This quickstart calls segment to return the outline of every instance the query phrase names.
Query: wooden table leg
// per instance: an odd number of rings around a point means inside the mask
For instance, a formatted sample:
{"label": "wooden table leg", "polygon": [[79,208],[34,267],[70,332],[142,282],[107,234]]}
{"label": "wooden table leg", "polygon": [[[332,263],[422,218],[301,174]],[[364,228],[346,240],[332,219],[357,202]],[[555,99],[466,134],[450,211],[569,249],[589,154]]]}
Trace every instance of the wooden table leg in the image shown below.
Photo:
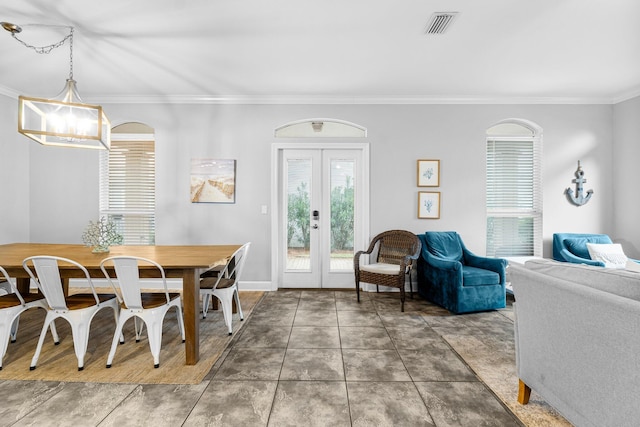
{"label": "wooden table leg", "polygon": [[185,341],[186,365],[195,365],[199,359],[199,326],[200,322],[199,311],[199,278],[196,271],[192,269],[188,269],[183,272],[183,307],[185,331]]}
{"label": "wooden table leg", "polygon": [[21,294],[27,294],[29,293],[30,285],[30,278],[18,277],[16,277],[16,286],[18,290]]}

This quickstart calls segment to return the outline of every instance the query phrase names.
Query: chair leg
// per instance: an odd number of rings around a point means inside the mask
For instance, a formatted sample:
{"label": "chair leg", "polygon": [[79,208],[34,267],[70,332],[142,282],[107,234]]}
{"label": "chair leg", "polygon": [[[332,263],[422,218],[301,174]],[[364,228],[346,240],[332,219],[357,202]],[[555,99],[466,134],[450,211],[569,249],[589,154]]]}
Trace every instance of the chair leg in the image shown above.
{"label": "chair leg", "polygon": [[6,353],[9,341],[9,340],[13,335],[13,326],[17,324],[21,311],[13,309],[8,308],[0,311],[0,371],[2,368],[2,360]]}
{"label": "chair leg", "polygon": [[[114,357],[117,349],[119,336],[121,336],[123,327],[126,322],[130,317],[126,312],[121,311],[113,338],[111,348],[108,357],[107,361],[106,368],[111,368]],[[137,323],[136,325],[136,334],[137,332]]]}
{"label": "chair leg", "polygon": [[176,314],[178,322],[182,340],[182,343],[186,342],[185,341],[185,331],[183,315],[181,306],[181,302],[179,299],[178,302],[175,304],[176,308]]}
{"label": "chair leg", "polygon": [[356,289],[357,297],[357,301],[360,302],[360,293],[359,280],[356,280]]}
{"label": "chair leg", "polygon": [[206,318],[207,312],[209,308],[210,301],[212,297],[211,294],[207,293],[203,295],[203,319]]}
{"label": "chair leg", "polygon": [[31,361],[30,370],[36,369],[37,362],[39,358],[46,333],[49,327],[49,324],[53,322],[54,318],[52,312],[48,312],[44,322],[40,336],[38,342],[35,353]]}
{"label": "chair leg", "polygon": [[404,285],[404,282],[400,288],[401,307],[401,312],[404,312],[405,294]]}
{"label": "chair leg", "polygon": [[[15,342],[16,342],[17,336],[17,332],[19,324],[19,317],[20,316],[16,317],[11,326],[10,333],[10,338],[12,343]],[[1,354],[4,355],[4,354],[5,353]]]}
{"label": "chair leg", "polygon": [[[115,306],[113,307],[114,317],[116,326],[116,328],[119,322],[119,312],[117,307]],[[121,329],[120,338],[120,344],[124,344],[125,341],[123,333]]]}
{"label": "chair leg", "polygon": [[228,289],[226,289],[214,294],[219,300],[222,305],[224,319],[225,323],[228,328],[229,335],[232,335],[233,332],[232,327],[232,315],[233,317],[232,308],[232,300],[233,296],[231,292],[228,292]]}
{"label": "chair leg", "polygon": [[160,351],[162,339],[162,325],[165,312],[162,316],[148,316],[148,318],[143,320],[147,327],[148,338],[150,350],[152,354],[154,362],[154,368],[159,368],[159,361]]}
{"label": "chair leg", "polygon": [[235,289],[234,290],[233,295],[234,295],[238,313],[240,318],[240,321],[243,321],[244,318],[241,306],[240,304],[239,295],[237,288]]}
{"label": "chair leg", "polygon": [[139,327],[137,321],[137,320],[134,316],[134,327],[135,339],[136,343],[139,342]]}
{"label": "chair leg", "polygon": [[57,330],[55,324],[55,320],[52,320],[49,326],[51,331],[52,336],[54,340],[54,345],[59,345],[60,343],[59,334],[58,336]]}
{"label": "chair leg", "polygon": [[74,343],[74,349],[78,362],[78,370],[81,371],[84,369],[84,360],[88,344],[89,332],[91,316],[85,315],[83,319],[75,324],[76,325],[72,324],[72,335]]}
{"label": "chair leg", "polygon": [[[10,338],[12,343],[16,342],[17,338],[17,333],[19,325],[19,320],[20,316],[16,317],[11,326]],[[54,321],[52,321],[50,325],[52,335],[54,342],[55,346],[59,344],[59,337],[56,330]],[[1,365],[0,368],[1,370]]]}

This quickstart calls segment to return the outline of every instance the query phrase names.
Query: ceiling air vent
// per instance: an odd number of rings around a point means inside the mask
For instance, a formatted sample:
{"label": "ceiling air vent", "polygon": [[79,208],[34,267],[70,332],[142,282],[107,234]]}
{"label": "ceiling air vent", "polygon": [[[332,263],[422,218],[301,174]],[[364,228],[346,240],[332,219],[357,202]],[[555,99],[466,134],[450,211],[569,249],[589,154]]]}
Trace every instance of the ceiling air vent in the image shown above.
{"label": "ceiling air vent", "polygon": [[458,15],[458,12],[435,12],[431,17],[427,25],[425,32],[427,34],[443,34],[449,27]]}

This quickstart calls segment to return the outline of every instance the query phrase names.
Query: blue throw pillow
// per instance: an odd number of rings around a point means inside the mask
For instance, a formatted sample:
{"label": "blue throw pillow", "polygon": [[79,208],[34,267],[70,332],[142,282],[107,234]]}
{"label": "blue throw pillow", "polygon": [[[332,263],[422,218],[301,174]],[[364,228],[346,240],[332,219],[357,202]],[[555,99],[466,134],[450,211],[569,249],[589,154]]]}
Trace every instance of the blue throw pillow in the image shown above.
{"label": "blue throw pillow", "polygon": [[586,243],[590,243],[603,244],[612,243],[608,237],[593,236],[589,236],[590,237],[570,238],[564,239],[564,244],[569,251],[574,255],[581,258],[591,259]]}

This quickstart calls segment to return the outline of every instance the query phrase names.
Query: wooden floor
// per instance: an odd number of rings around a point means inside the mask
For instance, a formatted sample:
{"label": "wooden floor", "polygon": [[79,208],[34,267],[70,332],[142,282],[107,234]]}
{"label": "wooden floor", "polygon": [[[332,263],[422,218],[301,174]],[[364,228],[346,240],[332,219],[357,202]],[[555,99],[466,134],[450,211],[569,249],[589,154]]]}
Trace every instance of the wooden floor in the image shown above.
{"label": "wooden floor", "polygon": [[[185,352],[179,331],[175,309],[170,309],[165,318],[159,368],[154,369],[145,331],[140,342],[136,343],[131,319],[125,326],[125,343],[118,346],[112,367],[107,370],[106,362],[115,329],[115,321],[112,309],[102,309],[92,321],[84,371],[78,372],[70,326],[62,319],[55,321],[61,342],[56,347],[50,334],[47,335],[36,369],[32,371],[29,369],[46,312],[41,309],[31,309],[21,315],[17,342],[9,344],[0,373],[0,380],[42,380],[47,381],[161,384],[197,384],[202,381],[220,355],[245,322],[240,322],[237,313],[233,318],[234,336],[229,336],[221,310],[210,312],[206,319],[200,320],[200,361],[191,367],[185,364]],[[246,320],[264,292],[240,292],[241,305]]]}

